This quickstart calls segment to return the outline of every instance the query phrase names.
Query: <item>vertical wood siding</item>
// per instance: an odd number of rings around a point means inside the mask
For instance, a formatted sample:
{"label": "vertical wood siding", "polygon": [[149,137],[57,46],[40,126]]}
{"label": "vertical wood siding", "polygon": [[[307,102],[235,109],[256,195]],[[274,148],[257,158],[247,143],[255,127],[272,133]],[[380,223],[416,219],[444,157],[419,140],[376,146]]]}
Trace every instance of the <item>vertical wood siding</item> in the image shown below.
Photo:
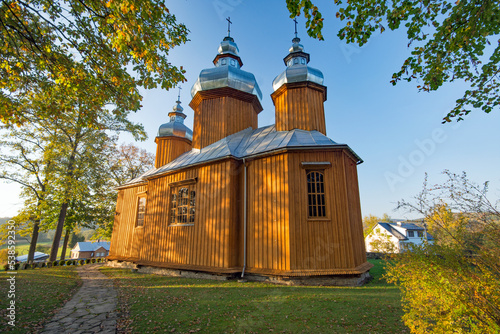
{"label": "vertical wood siding", "polygon": [[279,94],[273,96],[273,100],[275,107],[276,131],[289,131],[295,129],[301,129],[309,131],[316,130],[326,135],[326,129],[324,111],[324,93],[318,90],[307,87],[285,89]]}
{"label": "vertical wood siding", "polygon": [[[191,169],[149,181],[148,201],[143,239],[139,256],[140,260],[162,263],[177,264],[218,268],[228,268],[236,266],[239,256],[238,249],[230,248],[236,246],[232,240],[238,240],[238,207],[239,195],[231,181],[238,180],[238,173],[237,164],[228,160],[223,162]],[[170,226],[169,221],[169,203],[170,193],[169,184],[197,177],[197,182],[194,187],[196,192],[196,209],[194,226]]]}
{"label": "vertical wood siding", "polygon": [[178,157],[182,154],[186,152],[191,150],[192,146],[190,141],[186,139],[172,136],[166,137],[156,137],[155,141],[157,145],[155,160],[155,167],[158,168],[170,162]]}
{"label": "vertical wood siding", "polygon": [[207,99],[202,101],[195,110],[193,130],[193,148],[200,149],[232,134],[236,133],[249,127],[256,129],[258,124],[258,115],[252,103],[244,101],[231,97],[222,97]]}
{"label": "vertical wood siding", "polygon": [[349,210],[353,244],[353,251],[356,266],[364,263],[367,261],[365,245],[363,233],[362,220],[360,201],[359,189],[357,173],[357,164],[344,152],[344,159],[346,174],[346,180],[348,196]]}
{"label": "vertical wood siding", "polygon": [[290,270],[289,244],[288,185],[288,161],[286,153],[251,161],[248,166],[248,219],[247,234],[248,238],[247,259],[248,270],[257,269]]}
{"label": "vertical wood siding", "polygon": [[[274,272],[287,271],[342,269],[352,269],[366,262],[362,230],[356,164],[344,150],[319,151],[283,153],[247,161],[247,269],[249,273],[265,270]],[[111,255],[136,258],[140,261],[168,266],[173,264],[196,267],[211,268],[215,271],[229,268],[238,269],[243,265],[243,167],[241,162],[227,160],[209,165],[192,168],[151,180],[148,185],[146,217],[143,228],[135,228],[135,217],[137,202],[137,193],[146,190],[144,186],[120,190],[118,198],[117,211],[111,246]],[[170,183],[196,178],[196,213],[194,226],[169,226],[169,213]],[[301,162],[327,162],[332,165],[324,170],[325,193],[327,208],[327,218],[308,219],[306,169],[302,168]]]}
{"label": "vertical wood siding", "polygon": [[[342,269],[353,268],[365,262],[360,253],[364,252],[362,231],[360,217],[361,216],[357,184],[351,184],[358,181],[352,176],[355,171],[356,165],[351,166],[343,152],[339,150],[334,152],[316,152],[292,153],[289,157],[289,169],[290,184],[290,254],[291,270],[297,270]],[[324,169],[324,176],[326,191],[325,198],[327,205],[327,218],[320,218],[308,219],[307,206],[308,202],[307,193],[306,169],[301,167],[301,162],[327,162],[331,162],[331,167]]]}
{"label": "vertical wood siding", "polygon": [[137,194],[146,191],[146,186],[140,184],[139,186],[123,189],[119,191],[114,225],[110,249],[110,256],[118,256],[128,258],[132,258],[137,257],[141,238],[142,228],[136,228],[135,226],[137,207]]}

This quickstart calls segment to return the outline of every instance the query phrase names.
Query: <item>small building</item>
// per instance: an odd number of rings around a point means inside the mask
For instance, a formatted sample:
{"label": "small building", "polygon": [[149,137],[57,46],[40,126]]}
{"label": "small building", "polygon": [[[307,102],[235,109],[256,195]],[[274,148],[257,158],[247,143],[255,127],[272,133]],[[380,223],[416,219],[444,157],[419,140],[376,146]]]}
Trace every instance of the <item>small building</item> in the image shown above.
{"label": "small building", "polygon": [[[43,262],[49,258],[49,254],[47,254],[40,252],[35,252],[34,255],[34,261],[32,262]],[[28,260],[28,254],[24,255],[23,255],[16,257],[16,261],[21,263],[29,261]]]}
{"label": "small building", "polygon": [[433,237],[428,233],[424,227],[411,223],[398,222],[394,223],[383,222],[379,222],[365,238],[365,245],[367,252],[398,253],[405,251],[409,244],[420,245],[426,240],[431,244],[433,241]]}
{"label": "small building", "polygon": [[71,258],[73,259],[88,258],[92,258],[105,257],[109,255],[110,243],[111,242],[106,241],[102,242],[79,242],[75,245],[71,251]]}

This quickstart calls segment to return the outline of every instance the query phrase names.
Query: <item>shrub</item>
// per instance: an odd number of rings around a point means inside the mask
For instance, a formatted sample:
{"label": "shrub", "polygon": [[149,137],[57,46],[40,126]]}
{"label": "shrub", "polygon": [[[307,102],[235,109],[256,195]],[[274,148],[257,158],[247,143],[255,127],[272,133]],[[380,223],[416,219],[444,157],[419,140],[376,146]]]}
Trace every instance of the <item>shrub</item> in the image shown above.
{"label": "shrub", "polygon": [[53,265],[54,267],[59,265],[59,261],[55,260],[57,261],[53,261],[52,263],[52,267]]}
{"label": "shrub", "polygon": [[68,265],[73,265],[74,264],[74,260],[68,260],[66,261],[66,265],[70,266]]}
{"label": "shrub", "polygon": [[91,263],[96,263],[96,259],[94,258],[92,258],[91,261]]}
{"label": "shrub", "polygon": [[3,267],[4,271],[7,271],[9,268],[9,264],[4,264]]}
{"label": "shrub", "polygon": [[85,264],[85,260],[82,259],[77,262],[81,265],[84,265]]}
{"label": "shrub", "polygon": [[89,264],[90,263],[90,259],[85,259],[85,264]]}
{"label": "shrub", "polygon": [[404,201],[398,202],[398,207],[423,216],[431,234],[435,239],[434,244],[411,247],[409,252],[405,252],[388,262],[386,269],[387,282],[397,283],[402,293],[403,307],[405,313],[402,319],[412,333],[500,333],[500,291],[498,287],[500,248],[500,210],[497,206],[498,201],[490,201],[487,196],[488,183],[480,186],[468,180],[466,174],[459,175],[444,171],[448,178],[445,183],[429,187],[425,179],[423,191],[410,202]]}
{"label": "shrub", "polygon": [[99,263],[103,262],[102,261],[102,258],[98,258],[97,261]]}
{"label": "shrub", "polygon": [[17,263],[14,265],[16,271],[17,270],[18,270],[20,265],[21,264]]}
{"label": "shrub", "polygon": [[47,267],[47,263],[46,262],[42,262],[40,267],[42,268]]}

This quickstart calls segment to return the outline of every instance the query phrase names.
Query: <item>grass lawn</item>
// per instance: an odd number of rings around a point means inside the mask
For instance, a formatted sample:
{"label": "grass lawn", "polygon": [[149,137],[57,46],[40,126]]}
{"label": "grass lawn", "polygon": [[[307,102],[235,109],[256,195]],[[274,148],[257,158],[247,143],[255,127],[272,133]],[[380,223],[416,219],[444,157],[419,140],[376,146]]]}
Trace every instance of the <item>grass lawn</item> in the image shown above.
{"label": "grass lawn", "polygon": [[74,267],[55,267],[53,268],[47,268],[23,270],[18,270],[16,276],[15,294],[16,308],[16,327],[11,327],[7,322],[7,308],[11,299],[8,299],[9,285],[6,280],[9,277],[8,272],[0,271],[0,333],[8,332],[17,333],[36,333],[42,328],[43,323],[51,319],[56,309],[60,307],[73,296],[81,282],[77,273]]}
{"label": "grass lawn", "polygon": [[120,296],[120,312],[128,317],[121,319],[120,324],[125,332],[142,333],[174,332],[187,333],[197,332],[212,333],[258,333],[269,332],[292,333],[408,333],[409,331],[401,322],[402,311],[399,291],[394,285],[386,283],[381,277],[383,270],[381,260],[373,260],[374,268],[371,272],[375,279],[370,283],[360,288],[336,287],[299,287],[281,286],[254,282],[240,283],[233,281],[219,281],[165,277],[156,275],[133,273],[129,270],[104,267],[100,270],[113,279]]}

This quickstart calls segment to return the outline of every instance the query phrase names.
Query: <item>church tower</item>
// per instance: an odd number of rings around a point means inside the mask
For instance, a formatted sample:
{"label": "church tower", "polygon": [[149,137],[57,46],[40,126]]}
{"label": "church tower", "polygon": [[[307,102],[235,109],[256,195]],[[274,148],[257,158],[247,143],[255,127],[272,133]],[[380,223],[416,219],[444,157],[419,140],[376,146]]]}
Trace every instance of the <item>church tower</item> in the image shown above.
{"label": "church tower", "polygon": [[318,70],[308,66],[310,55],[304,51],[304,47],[300,43],[300,39],[295,31],[295,38],[292,39],[293,44],[289,50],[289,54],[284,58],[284,62],[287,67],[284,71],[273,80],[273,94],[271,95],[275,108],[276,131],[289,131],[295,129],[300,129],[310,131],[316,130],[326,135],[324,108],[323,102],[326,101],[327,92],[326,88],[323,84],[323,74]]}
{"label": "church tower", "polygon": [[183,123],[186,116],[183,112],[180,100],[180,92],[178,98],[172,111],[167,115],[170,117],[170,121],[160,126],[158,132],[155,142],[157,146],[155,161],[155,167],[158,168],[172,161],[182,154],[192,149],[192,142],[193,132]]}
{"label": "church tower", "polygon": [[202,70],[191,90],[192,100],[190,104],[195,113],[193,129],[194,133],[193,142],[193,148],[200,149],[230,135],[250,127],[254,129],[258,128],[258,115],[262,110],[261,102],[262,94],[253,74],[241,70],[243,63],[238,54],[239,50],[233,38],[229,36],[229,29],[228,36],[223,39],[218,49],[218,53],[213,61],[216,67]]}

